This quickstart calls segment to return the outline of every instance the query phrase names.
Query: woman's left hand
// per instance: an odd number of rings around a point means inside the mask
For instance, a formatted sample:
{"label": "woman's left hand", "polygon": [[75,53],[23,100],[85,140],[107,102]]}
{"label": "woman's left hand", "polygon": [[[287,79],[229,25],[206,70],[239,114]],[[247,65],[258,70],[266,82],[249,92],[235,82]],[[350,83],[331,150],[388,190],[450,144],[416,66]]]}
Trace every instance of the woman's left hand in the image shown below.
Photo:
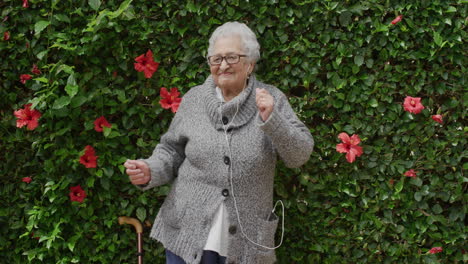
{"label": "woman's left hand", "polygon": [[265,89],[263,88],[256,88],[256,101],[257,107],[259,110],[260,116],[264,122],[268,119],[270,115],[273,110],[274,104],[274,100],[270,93]]}

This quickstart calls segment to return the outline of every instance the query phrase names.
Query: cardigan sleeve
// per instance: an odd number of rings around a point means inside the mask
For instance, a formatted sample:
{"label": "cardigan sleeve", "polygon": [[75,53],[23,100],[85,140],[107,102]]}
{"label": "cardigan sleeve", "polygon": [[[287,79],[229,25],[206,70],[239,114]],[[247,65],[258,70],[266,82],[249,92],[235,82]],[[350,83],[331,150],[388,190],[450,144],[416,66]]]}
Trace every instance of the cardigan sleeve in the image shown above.
{"label": "cardigan sleeve", "polygon": [[171,123],[168,130],[161,138],[150,157],[146,159],[139,159],[148,164],[151,174],[150,181],[144,185],[137,185],[136,187],[142,190],[147,190],[151,188],[169,183],[177,176],[177,172],[179,167],[185,158],[185,146],[187,141],[186,137],[182,135],[181,130],[185,108],[183,100]]}
{"label": "cardigan sleeve", "polygon": [[[292,168],[296,168],[302,166],[309,158],[312,152],[314,144],[313,138],[308,128],[297,117],[284,94],[275,88],[276,95],[272,94],[275,100],[273,110],[268,119],[264,122],[258,113],[257,116],[257,123],[264,132],[270,137],[277,152],[287,167]],[[267,89],[272,93],[272,89]]]}

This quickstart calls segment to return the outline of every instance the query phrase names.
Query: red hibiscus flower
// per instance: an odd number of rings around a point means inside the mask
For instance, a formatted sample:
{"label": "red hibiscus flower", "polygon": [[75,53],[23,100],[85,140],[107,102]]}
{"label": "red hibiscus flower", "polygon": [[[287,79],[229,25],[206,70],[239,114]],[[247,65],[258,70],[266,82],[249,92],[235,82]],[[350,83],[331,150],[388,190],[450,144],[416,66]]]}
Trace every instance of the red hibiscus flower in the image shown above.
{"label": "red hibiscus flower", "polygon": [[32,79],[32,76],[28,74],[23,74],[21,75],[20,76],[20,82],[24,84],[27,82],[25,81]]}
{"label": "red hibiscus flower", "polygon": [[437,122],[441,124],[443,123],[442,115],[432,115],[432,119]]}
{"label": "red hibiscus flower", "polygon": [[404,173],[404,176],[411,177],[415,178],[417,176],[415,171],[412,169],[409,170]]}
{"label": "red hibiscus flower", "polygon": [[439,253],[443,251],[442,247],[435,247],[431,248],[428,252],[428,253],[433,254]]}
{"label": "red hibiscus flower", "polygon": [[3,39],[4,41],[8,41],[10,39],[10,35],[9,31],[5,31],[4,34]]}
{"label": "red hibiscus flower", "polygon": [[157,71],[159,64],[159,63],[154,61],[153,58],[153,54],[151,50],[148,50],[146,54],[143,54],[134,59],[138,63],[134,63],[134,68],[139,72],[144,72],[146,78],[151,78],[153,74]]}
{"label": "red hibiscus flower", "polygon": [[41,116],[41,113],[37,110],[31,110],[30,108],[32,104],[26,104],[24,109],[20,109],[16,111],[14,111],[14,115],[18,118],[16,124],[17,127],[20,128],[26,125],[27,125],[28,130],[34,130],[38,125],[38,120]]}
{"label": "red hibiscus flower", "polygon": [[404,108],[405,111],[416,114],[420,113],[425,107],[421,104],[421,98],[407,96],[405,99],[403,104]]}
{"label": "red hibiscus flower", "polygon": [[95,156],[95,151],[93,147],[89,145],[88,144],[85,148],[85,152],[80,158],[80,163],[84,165],[87,168],[96,168],[97,164],[97,160],[98,156]]}
{"label": "red hibiscus flower", "polygon": [[104,116],[102,116],[98,118],[94,121],[94,129],[98,132],[103,132],[103,127],[107,127],[110,128],[111,126],[111,124],[106,120]]}
{"label": "red hibiscus flower", "polygon": [[41,72],[35,63],[34,65],[33,63],[33,67],[31,71],[31,72],[36,75],[40,75],[41,73]]}
{"label": "red hibiscus flower", "polygon": [[22,180],[22,182],[28,183],[29,184],[32,180],[32,178],[30,177],[23,177]]}
{"label": "red hibiscus flower", "polygon": [[169,93],[165,87],[162,87],[160,91],[160,95],[162,99],[161,99],[159,103],[164,109],[168,109],[171,108],[172,112],[176,113],[180,104],[183,98],[179,98],[177,97],[181,94],[180,93],[176,87],[171,88],[170,93]]}
{"label": "red hibiscus flower", "polygon": [[351,163],[355,161],[356,156],[358,157],[362,155],[363,151],[361,146],[358,146],[359,142],[360,144],[360,139],[358,135],[354,133],[351,137],[346,133],[343,132],[338,135],[338,138],[342,140],[343,143],[337,144],[336,146],[336,150],[341,153],[347,153],[346,158],[349,163]]}
{"label": "red hibiscus flower", "polygon": [[76,185],[78,186],[70,187],[70,194],[69,192],[70,200],[72,201],[76,201],[82,203],[86,196],[86,192],[82,189],[80,185]]}
{"label": "red hibiscus flower", "polygon": [[28,0],[23,0],[23,3],[22,7],[24,8],[28,8],[29,6]]}
{"label": "red hibiscus flower", "polygon": [[404,15],[401,15],[397,16],[393,21],[392,19],[391,24],[395,25],[396,24],[402,20],[403,16]]}

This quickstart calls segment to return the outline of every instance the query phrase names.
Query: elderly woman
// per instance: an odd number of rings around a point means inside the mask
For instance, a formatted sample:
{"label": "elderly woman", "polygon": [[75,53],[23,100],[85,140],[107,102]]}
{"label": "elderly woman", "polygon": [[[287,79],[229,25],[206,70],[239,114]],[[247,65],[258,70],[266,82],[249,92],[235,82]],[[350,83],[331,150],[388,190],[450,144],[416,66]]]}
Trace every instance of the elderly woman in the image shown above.
{"label": "elderly woman", "polygon": [[185,94],[168,130],[161,138],[151,157],[141,160],[127,160],[124,165],[132,183],[143,190],[169,183],[173,184],[155,220],[150,236],[162,243],[166,250],[167,263],[259,263],[263,264],[275,262],[275,233],[279,219],[274,213],[273,202],[273,191],[275,168],[278,157],[289,167],[299,167],[308,160],[313,148],[313,139],[308,129],[296,116],[284,94],[276,87],[260,82],[252,73],[260,56],[258,43],[255,35],[244,23],[228,22],[216,29],[209,40],[208,59],[211,74],[203,84],[192,88]]}

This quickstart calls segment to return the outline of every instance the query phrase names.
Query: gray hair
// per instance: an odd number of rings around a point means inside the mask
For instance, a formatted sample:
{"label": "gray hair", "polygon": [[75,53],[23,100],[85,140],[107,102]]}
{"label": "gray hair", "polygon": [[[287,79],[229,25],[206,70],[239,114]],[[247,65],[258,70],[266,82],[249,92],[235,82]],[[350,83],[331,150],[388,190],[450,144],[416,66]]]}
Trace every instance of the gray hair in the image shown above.
{"label": "gray hair", "polygon": [[219,38],[233,36],[239,36],[243,45],[243,49],[247,56],[250,61],[257,62],[260,58],[260,46],[257,40],[255,33],[245,24],[234,21],[235,22],[227,22],[215,29],[211,36],[209,40],[208,55],[209,56],[213,55],[214,44]]}

